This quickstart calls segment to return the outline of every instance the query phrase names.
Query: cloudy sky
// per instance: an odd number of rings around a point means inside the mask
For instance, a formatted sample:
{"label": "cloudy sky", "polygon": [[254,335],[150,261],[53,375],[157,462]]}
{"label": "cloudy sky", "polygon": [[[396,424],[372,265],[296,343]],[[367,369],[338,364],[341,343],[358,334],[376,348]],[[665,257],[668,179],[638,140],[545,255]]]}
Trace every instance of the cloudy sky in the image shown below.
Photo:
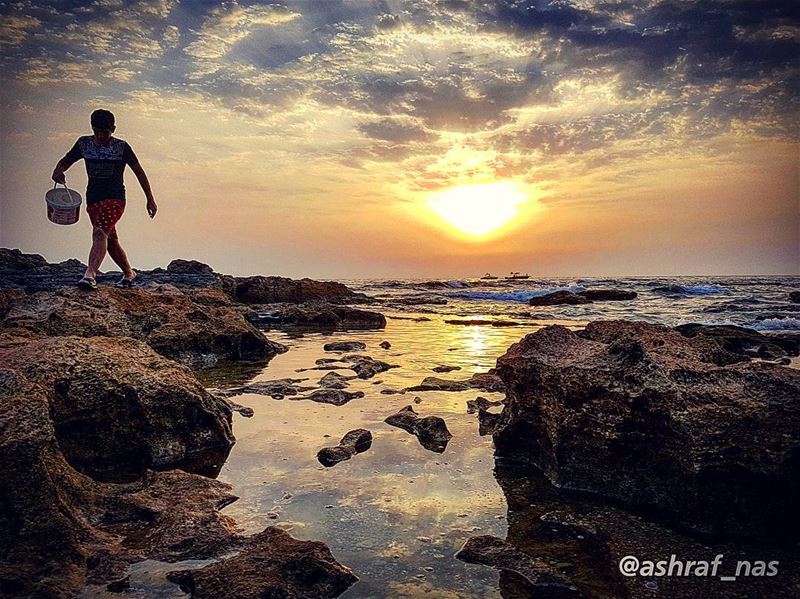
{"label": "cloudy sky", "polygon": [[[90,234],[85,214],[77,227],[59,227],[46,222],[43,198],[53,166],[79,135],[89,134],[88,115],[96,107],[110,108],[117,116],[117,136],[132,144],[150,177],[161,212],[150,223],[136,179],[127,173],[128,207],[119,235],[137,267],[163,265],[175,257],[198,258],[225,272],[327,277],[392,276],[470,276],[519,270],[539,275],[598,275],[798,273],[800,257],[800,4],[767,0],[630,1],[547,0],[315,0],[272,3],[153,0],[21,2],[0,2],[2,138],[0,142],[0,230],[2,245],[42,253],[51,260],[86,256]],[[84,191],[86,178],[81,162],[66,174],[71,187]]]}

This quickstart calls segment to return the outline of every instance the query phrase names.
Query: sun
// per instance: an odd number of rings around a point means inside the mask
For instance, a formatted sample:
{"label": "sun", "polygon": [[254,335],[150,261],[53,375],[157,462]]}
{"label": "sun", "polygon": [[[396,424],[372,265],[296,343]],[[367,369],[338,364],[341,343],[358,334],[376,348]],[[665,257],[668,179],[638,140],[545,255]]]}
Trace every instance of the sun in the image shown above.
{"label": "sun", "polygon": [[516,182],[506,181],[458,186],[436,194],[428,200],[428,206],[448,225],[460,233],[475,239],[486,238],[498,232],[518,215],[519,207],[527,198],[526,193],[520,189]]}

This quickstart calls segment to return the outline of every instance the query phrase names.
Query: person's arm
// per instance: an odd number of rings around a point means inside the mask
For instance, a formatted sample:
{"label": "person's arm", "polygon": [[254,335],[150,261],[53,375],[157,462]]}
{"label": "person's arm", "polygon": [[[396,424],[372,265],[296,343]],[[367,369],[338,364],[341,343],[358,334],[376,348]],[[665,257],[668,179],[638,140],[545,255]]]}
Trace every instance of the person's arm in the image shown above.
{"label": "person's arm", "polygon": [[72,148],[67,153],[65,156],[61,158],[55,167],[51,177],[56,183],[65,184],[65,171],[69,169],[76,161],[82,158],[82,153],[79,146],[79,142],[77,140]]}
{"label": "person's arm", "polygon": [[136,176],[145,194],[147,201],[147,211],[151,218],[155,216],[158,209],[146,174],[140,163],[137,163],[130,166]]}

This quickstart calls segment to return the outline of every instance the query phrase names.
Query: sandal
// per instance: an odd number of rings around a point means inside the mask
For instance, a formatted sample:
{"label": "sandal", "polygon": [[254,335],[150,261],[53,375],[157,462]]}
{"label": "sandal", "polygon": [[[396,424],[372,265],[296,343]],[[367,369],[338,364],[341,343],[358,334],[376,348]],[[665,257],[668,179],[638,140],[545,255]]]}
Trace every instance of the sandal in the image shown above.
{"label": "sandal", "polygon": [[83,277],[77,284],[79,288],[87,290],[97,290],[97,284],[95,278]]}
{"label": "sandal", "polygon": [[134,285],[138,278],[138,274],[131,279],[125,278],[124,276],[114,285],[118,288],[129,289],[133,289]]}

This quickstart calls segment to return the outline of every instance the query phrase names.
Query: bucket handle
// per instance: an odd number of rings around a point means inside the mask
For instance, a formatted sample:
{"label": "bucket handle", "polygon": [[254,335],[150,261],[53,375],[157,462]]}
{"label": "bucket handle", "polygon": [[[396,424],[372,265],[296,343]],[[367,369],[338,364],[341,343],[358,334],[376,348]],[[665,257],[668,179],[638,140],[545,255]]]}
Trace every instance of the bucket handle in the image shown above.
{"label": "bucket handle", "polygon": [[[71,190],[67,187],[66,182],[62,183],[70,198],[70,200],[73,200],[71,193]],[[59,183],[55,182],[54,183],[53,189],[55,190],[58,184]]]}

